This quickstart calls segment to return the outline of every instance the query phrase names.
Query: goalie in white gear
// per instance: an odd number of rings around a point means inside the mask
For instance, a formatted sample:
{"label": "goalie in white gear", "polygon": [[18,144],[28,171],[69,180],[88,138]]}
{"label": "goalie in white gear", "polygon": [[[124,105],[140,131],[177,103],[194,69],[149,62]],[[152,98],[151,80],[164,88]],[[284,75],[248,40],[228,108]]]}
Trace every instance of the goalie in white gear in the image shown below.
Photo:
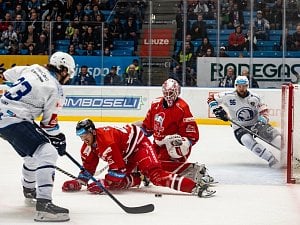
{"label": "goalie in white gear", "polygon": [[[74,60],[69,54],[61,52],[56,52],[50,57],[49,64],[42,66],[36,64],[29,66],[16,66],[5,71],[3,75],[7,83],[10,87],[3,95],[0,100],[0,136],[11,144],[15,150],[24,160],[22,168],[22,181],[24,197],[32,202],[36,198],[36,210],[35,221],[65,221],[69,220],[69,210],[52,204],[52,193],[56,162],[59,155],[63,155],[66,149],[65,136],[60,130],[57,120],[57,114],[63,105],[64,97],[63,91],[60,83],[64,82],[66,76],[72,75],[75,70],[75,64]],[[41,115],[40,126],[36,125],[34,120]]]}
{"label": "goalie in white gear", "polygon": [[199,136],[199,132],[198,127],[187,103],[183,99],[179,97],[181,90],[179,83],[176,80],[169,78],[162,85],[162,92],[163,96],[155,99],[152,103],[144,120],[138,124],[142,129],[147,137],[153,135],[154,141],[154,147],[160,161],[164,170],[192,178],[194,181],[201,182],[202,178],[207,182],[210,183],[214,180],[206,172],[205,166],[187,162],[188,157],[191,154],[192,146],[197,143]]}
{"label": "goalie in white gear", "polygon": [[[214,94],[208,98],[208,103],[210,108],[217,118],[228,122],[228,117],[227,113],[222,106],[226,107],[231,119],[240,125],[250,130],[279,148],[281,139],[280,134],[276,129],[269,125],[268,110],[266,106],[258,95],[248,90],[249,81],[246,76],[238,76],[235,82],[235,91],[228,91]],[[243,145],[259,157],[267,161],[270,167],[278,167],[280,166],[278,161],[271,151],[267,150],[264,146],[256,141],[254,136],[239,126],[232,124],[235,136],[239,143]]]}

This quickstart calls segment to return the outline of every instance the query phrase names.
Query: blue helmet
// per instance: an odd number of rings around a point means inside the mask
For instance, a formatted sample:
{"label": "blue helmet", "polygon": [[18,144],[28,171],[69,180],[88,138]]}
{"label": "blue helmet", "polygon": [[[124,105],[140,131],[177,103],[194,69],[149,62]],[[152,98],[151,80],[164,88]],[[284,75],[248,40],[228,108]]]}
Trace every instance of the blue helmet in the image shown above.
{"label": "blue helmet", "polygon": [[88,119],[84,119],[80,121],[79,121],[76,126],[76,135],[79,136],[80,136],[88,132],[92,133],[93,130],[95,130],[95,126],[92,120]]}
{"label": "blue helmet", "polygon": [[247,77],[245,76],[238,76],[235,81],[235,86],[238,85],[249,85],[249,81]]}

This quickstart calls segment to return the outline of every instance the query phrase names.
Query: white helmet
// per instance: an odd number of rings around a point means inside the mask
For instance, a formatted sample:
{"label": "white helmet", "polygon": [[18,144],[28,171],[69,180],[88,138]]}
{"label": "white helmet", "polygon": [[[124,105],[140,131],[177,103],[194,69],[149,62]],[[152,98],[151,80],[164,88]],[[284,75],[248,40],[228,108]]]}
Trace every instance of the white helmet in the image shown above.
{"label": "white helmet", "polygon": [[61,70],[63,66],[64,67],[68,69],[68,73],[72,78],[72,76],[75,71],[75,62],[72,56],[67,53],[61,52],[56,52],[50,57],[49,64],[54,66],[55,67],[59,70]]}
{"label": "white helmet", "polygon": [[171,107],[174,103],[178,97],[180,93],[180,87],[179,83],[175,80],[170,78],[171,79],[168,79],[163,83],[162,88],[163,96],[168,105],[168,107]]}
{"label": "white helmet", "polygon": [[235,86],[238,85],[249,85],[249,81],[247,77],[245,76],[237,76],[236,80],[235,81]]}

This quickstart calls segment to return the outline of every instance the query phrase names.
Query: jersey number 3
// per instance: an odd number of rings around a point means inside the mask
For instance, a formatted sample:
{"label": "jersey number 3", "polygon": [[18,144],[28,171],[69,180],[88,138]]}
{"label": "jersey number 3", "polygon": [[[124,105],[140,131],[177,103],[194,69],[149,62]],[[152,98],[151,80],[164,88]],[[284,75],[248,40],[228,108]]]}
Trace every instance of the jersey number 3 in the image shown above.
{"label": "jersey number 3", "polygon": [[[12,100],[17,101],[21,99],[21,98],[27,94],[32,90],[32,86],[30,85],[28,81],[26,81],[24,77],[20,77],[22,78],[19,78],[17,83],[14,83],[11,87],[12,92],[9,91],[5,92],[4,96],[9,99]],[[12,93],[13,92],[15,93]]]}

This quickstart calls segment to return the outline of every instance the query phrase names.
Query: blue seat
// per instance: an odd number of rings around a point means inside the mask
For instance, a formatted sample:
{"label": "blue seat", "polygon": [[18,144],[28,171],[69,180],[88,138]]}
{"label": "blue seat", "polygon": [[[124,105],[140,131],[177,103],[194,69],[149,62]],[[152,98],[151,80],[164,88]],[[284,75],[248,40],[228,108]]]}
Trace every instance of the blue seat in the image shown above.
{"label": "blue seat", "polygon": [[28,49],[21,49],[20,52],[20,54],[25,55],[29,54],[28,53]]}
{"label": "blue seat", "polygon": [[263,58],[277,58],[282,57],[282,53],[277,51],[255,51],[253,55],[254,57]]}
{"label": "blue seat", "polygon": [[276,41],[265,41],[259,40],[261,41],[257,41],[256,46],[257,44],[258,50],[267,51],[272,51],[274,50],[274,46],[278,44]]}
{"label": "blue seat", "polygon": [[132,56],[132,52],[133,54],[132,50],[126,49],[116,49],[111,51],[113,57],[114,56]]}
{"label": "blue seat", "polygon": [[62,40],[57,40],[56,43],[57,47],[59,45],[69,46],[70,44],[70,40],[68,39],[64,39]]}
{"label": "blue seat", "polygon": [[134,41],[132,40],[114,40],[113,43],[116,49],[117,48],[130,47],[134,47]]}
{"label": "blue seat", "polygon": [[300,52],[298,51],[290,51],[286,53],[286,57],[291,58],[300,58]]}
{"label": "blue seat", "polygon": [[8,51],[5,49],[0,49],[0,55],[4,55],[8,54]]}

